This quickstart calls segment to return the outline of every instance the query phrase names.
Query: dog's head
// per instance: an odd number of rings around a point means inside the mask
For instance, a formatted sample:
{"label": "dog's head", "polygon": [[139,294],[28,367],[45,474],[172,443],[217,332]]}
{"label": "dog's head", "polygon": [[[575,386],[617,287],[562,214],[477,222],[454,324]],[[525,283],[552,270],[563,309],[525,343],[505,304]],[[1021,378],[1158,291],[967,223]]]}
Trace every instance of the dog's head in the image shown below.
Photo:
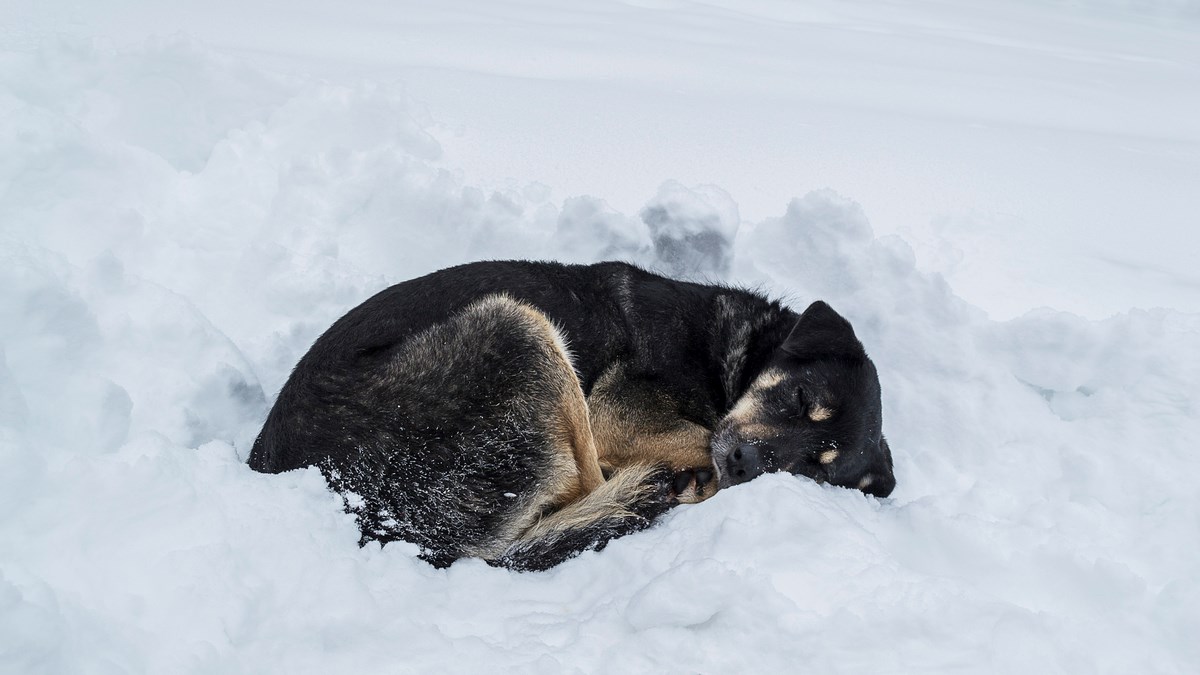
{"label": "dog's head", "polygon": [[835,485],[857,489],[878,497],[887,497],[895,486],[890,449],[881,432],[880,387],[876,370],[847,320],[818,300],[801,315],[787,338],[717,427],[712,439],[712,452],[721,488],[741,483],[767,472],[785,471]]}

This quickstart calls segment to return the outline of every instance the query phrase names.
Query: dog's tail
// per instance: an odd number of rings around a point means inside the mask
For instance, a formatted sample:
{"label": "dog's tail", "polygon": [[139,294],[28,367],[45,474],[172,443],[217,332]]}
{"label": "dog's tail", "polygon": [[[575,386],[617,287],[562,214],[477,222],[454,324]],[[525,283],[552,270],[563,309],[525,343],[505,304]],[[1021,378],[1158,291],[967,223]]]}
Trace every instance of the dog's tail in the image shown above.
{"label": "dog's tail", "polygon": [[602,550],[611,539],[644,529],[676,502],[671,492],[670,471],[654,465],[636,465],[621,469],[598,488],[577,501],[541,519],[530,528],[499,557],[490,563],[519,571],[538,571],[547,569],[588,550]]}

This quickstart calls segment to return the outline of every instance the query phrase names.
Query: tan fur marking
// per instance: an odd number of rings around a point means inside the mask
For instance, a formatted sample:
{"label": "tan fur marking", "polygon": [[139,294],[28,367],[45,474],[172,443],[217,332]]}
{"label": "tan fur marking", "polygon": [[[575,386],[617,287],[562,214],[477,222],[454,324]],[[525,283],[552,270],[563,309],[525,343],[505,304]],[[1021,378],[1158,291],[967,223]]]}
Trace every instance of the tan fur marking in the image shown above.
{"label": "tan fur marking", "polygon": [[811,421],[820,422],[830,419],[833,415],[833,411],[830,409],[820,405],[814,405],[808,415]]}
{"label": "tan fur marking", "polygon": [[759,397],[765,391],[782,383],[786,375],[778,369],[772,368],[764,371],[753,381],[726,416],[726,419],[737,425],[751,424],[757,419],[761,418],[762,403]]}
{"label": "tan fur marking", "polygon": [[776,386],[786,378],[782,371],[772,368],[765,371],[758,376],[751,386],[752,389],[763,390]]}
{"label": "tan fur marking", "polygon": [[729,412],[726,417],[735,423],[743,423],[760,416],[761,408],[761,403],[752,392],[748,391],[739,399],[735,405]]}
{"label": "tan fur marking", "polygon": [[871,485],[874,481],[874,476],[868,474],[862,478],[859,482],[857,486],[859,490],[864,490]]}
{"label": "tan fur marking", "polygon": [[819,456],[819,462],[824,465],[831,464],[836,459],[839,454],[837,450],[830,449],[822,452]]}
{"label": "tan fur marking", "polygon": [[569,490],[563,501],[568,501],[593,491],[605,482],[601,471],[586,400],[574,369],[565,338],[554,324],[541,312],[532,306],[514,301],[546,341],[546,346],[552,356],[551,361],[554,372],[548,374],[558,382],[560,389],[558,416],[552,421],[558,446],[570,448],[578,471],[578,489]]}

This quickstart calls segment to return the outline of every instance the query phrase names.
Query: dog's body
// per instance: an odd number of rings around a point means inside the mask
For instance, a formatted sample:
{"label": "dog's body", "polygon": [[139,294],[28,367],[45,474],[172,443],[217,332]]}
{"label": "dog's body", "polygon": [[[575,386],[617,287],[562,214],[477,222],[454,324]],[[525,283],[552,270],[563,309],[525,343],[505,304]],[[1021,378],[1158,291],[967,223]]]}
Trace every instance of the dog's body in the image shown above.
{"label": "dog's body", "polygon": [[276,472],[307,466],[319,466],[358,517],[364,540],[405,540],[421,545],[423,557],[438,566],[469,555],[517,569],[542,569],[646,525],[675,501],[694,502],[765,471],[785,470],[886,497],[894,485],[888,448],[880,433],[879,385],[874,369],[847,322],[822,303],[815,303],[802,315],[747,291],[670,280],[622,263],[566,266],[552,263],[486,262],[451,268],[388,288],[348,313],[319,338],[285,384],[252,451],[249,465],[259,471]]}

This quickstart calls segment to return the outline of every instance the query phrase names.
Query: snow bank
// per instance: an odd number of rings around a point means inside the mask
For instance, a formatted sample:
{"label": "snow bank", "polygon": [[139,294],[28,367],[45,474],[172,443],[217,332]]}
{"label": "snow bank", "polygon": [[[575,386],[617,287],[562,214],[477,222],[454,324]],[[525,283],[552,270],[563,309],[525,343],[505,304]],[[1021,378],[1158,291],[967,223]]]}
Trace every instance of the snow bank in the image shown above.
{"label": "snow bank", "polygon": [[[117,52],[89,42],[57,43],[0,58],[0,206],[0,670],[19,672],[474,672],[791,671],[1188,672],[1200,664],[1200,570],[1195,559],[1200,500],[1191,484],[1200,462],[1190,447],[1199,434],[1200,317],[1165,310],[1131,311],[1098,323],[1046,309],[1000,324],[959,298],[941,277],[920,270],[905,240],[874,235],[866,214],[852,200],[824,190],[800,196],[776,219],[741,223],[735,199],[718,188],[665,184],[637,216],[625,216],[590,195],[552,203],[545,185],[487,194],[439,164],[439,148],[398,86],[377,82],[344,85],[264,72],[180,38]],[[387,284],[470,259],[520,257],[588,260],[615,256],[689,275],[757,284],[800,305],[822,297],[850,318],[879,368],[899,487],[883,502],[787,476],[769,476],[669,514],[660,525],[543,574],[517,574],[468,560],[439,572],[416,559],[411,545],[358,548],[356,528],[316,471],[260,476],[241,463],[275,392],[306,347],[337,316]]]}

